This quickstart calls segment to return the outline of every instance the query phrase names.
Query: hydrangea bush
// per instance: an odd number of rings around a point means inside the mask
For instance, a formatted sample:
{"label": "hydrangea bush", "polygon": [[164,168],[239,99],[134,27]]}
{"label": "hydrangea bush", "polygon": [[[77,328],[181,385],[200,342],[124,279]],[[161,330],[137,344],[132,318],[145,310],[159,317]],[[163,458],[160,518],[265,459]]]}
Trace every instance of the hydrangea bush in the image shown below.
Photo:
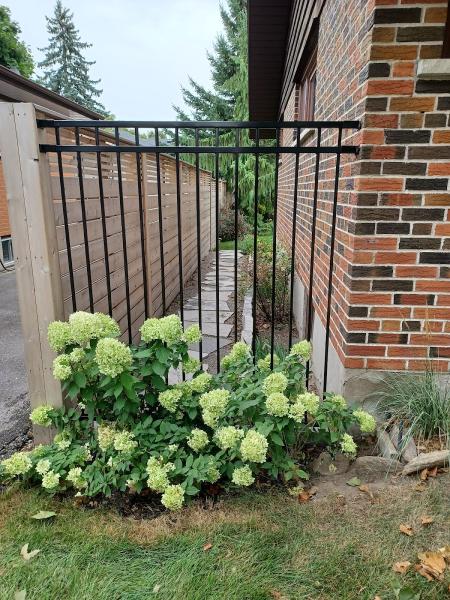
{"label": "hydrangea bush", "polygon": [[[117,323],[105,314],[76,312],[67,321],[50,324],[48,335],[49,344],[58,354],[54,362],[54,376],[60,380],[68,399],[67,408],[56,408],[46,405],[35,408],[30,417],[34,424],[57,429],[52,443],[27,452],[19,452],[0,463],[0,478],[4,480],[20,479],[38,483],[50,493],[72,490],[78,496],[109,495],[115,491],[138,493],[147,488],[160,495],[162,504],[170,510],[180,509],[187,497],[197,495],[210,484],[220,483],[223,487],[248,487],[261,478],[297,483],[308,476],[302,463],[306,447],[314,445],[354,455],[357,449],[348,429],[358,423],[362,432],[374,431],[375,422],[372,416],[360,410],[352,411],[342,396],[327,394],[324,400],[305,390],[305,364],[312,352],[308,342],[295,343],[286,359],[274,358],[272,371],[270,355],[255,364],[249,346],[239,341],[221,361],[221,373],[215,376],[200,371],[200,362],[189,356],[188,345],[199,341],[201,333],[197,325],[184,330],[177,315],[147,319],[140,329],[141,343],[137,346],[128,346],[117,339],[120,333]],[[193,376],[175,385],[168,385],[168,370],[180,368]]]}

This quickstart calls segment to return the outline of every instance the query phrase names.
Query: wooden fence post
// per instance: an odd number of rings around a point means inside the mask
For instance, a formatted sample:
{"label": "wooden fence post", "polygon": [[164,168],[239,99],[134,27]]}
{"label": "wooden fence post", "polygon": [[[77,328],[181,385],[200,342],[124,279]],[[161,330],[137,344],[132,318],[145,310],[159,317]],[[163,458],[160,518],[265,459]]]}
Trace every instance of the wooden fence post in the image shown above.
{"label": "wooden fence post", "polygon": [[[62,407],[63,401],[60,383],[52,377],[52,363],[55,355],[47,344],[47,325],[54,320],[63,318],[63,302],[54,215],[50,190],[50,176],[47,156],[39,151],[39,131],[36,125],[36,113],[33,103],[0,103],[1,154],[6,186],[13,244],[18,293],[24,341],[29,397],[32,408],[44,404]],[[48,441],[49,434],[41,428],[35,428],[35,441],[39,443]]]}

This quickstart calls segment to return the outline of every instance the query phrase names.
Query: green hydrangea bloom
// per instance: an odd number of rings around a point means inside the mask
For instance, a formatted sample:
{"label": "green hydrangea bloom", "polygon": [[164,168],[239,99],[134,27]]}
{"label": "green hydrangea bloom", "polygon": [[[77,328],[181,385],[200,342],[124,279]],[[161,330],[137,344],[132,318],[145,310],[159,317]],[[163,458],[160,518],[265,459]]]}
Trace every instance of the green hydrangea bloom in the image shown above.
{"label": "green hydrangea bloom", "polygon": [[28,453],[24,452],[16,452],[10,457],[4,460],[0,463],[3,467],[5,473],[10,476],[16,476],[23,475],[30,471],[32,467],[32,461]]}
{"label": "green hydrangea bloom", "polygon": [[188,382],[186,382],[188,389],[193,392],[199,393],[203,393],[207,391],[210,385],[212,378],[211,374],[205,372],[198,375]]}
{"label": "green hydrangea bloom", "polygon": [[297,401],[301,403],[304,407],[306,411],[312,416],[316,416],[318,412],[320,404],[320,398],[316,394],[309,392],[305,392],[297,397]]}
{"label": "green hydrangea bloom", "polygon": [[306,340],[298,342],[292,346],[290,352],[290,356],[296,356],[300,357],[304,362],[308,361],[311,357],[311,343]]}
{"label": "green hydrangea bloom", "polygon": [[[260,370],[270,370],[271,357],[270,353],[263,358],[258,360],[257,365]],[[273,364],[274,366],[278,365],[280,361],[279,357],[275,354],[274,353],[273,360]]]}
{"label": "green hydrangea bloom", "polygon": [[188,437],[187,442],[188,446],[194,450],[195,452],[199,452],[209,444],[209,440],[208,436],[206,432],[198,428],[194,428],[191,432],[190,436]]}
{"label": "green hydrangea bloom", "polygon": [[64,450],[70,447],[71,443],[71,439],[69,434],[65,432],[61,432],[61,433],[56,434],[53,440],[53,441],[57,446],[60,450]]}
{"label": "green hydrangea bloom", "polygon": [[296,422],[300,424],[304,422],[305,414],[307,412],[305,406],[301,400],[302,395],[299,395],[289,409],[289,417],[293,419]]}
{"label": "green hydrangea bloom", "polygon": [[347,454],[352,456],[356,454],[357,448],[357,446],[352,437],[350,434],[345,433],[342,437],[340,446],[343,453]]}
{"label": "green hydrangea bloom", "polygon": [[105,338],[109,337],[114,338],[120,336],[120,329],[118,324],[113,318],[108,315],[98,312],[94,314],[95,320],[94,333],[94,337],[99,338]]}
{"label": "green hydrangea bloom", "polygon": [[178,315],[170,315],[160,319],[160,332],[161,340],[169,345],[171,345],[181,340],[183,335],[183,330],[181,321]]}
{"label": "green hydrangea bloom", "polygon": [[176,388],[172,388],[160,393],[158,397],[158,402],[167,410],[172,413],[176,412],[178,408],[178,404],[181,399],[183,394],[181,390]]}
{"label": "green hydrangea bloom", "polygon": [[187,328],[184,332],[183,338],[186,343],[190,344],[199,342],[201,340],[202,336],[200,328],[197,324],[194,324]]}
{"label": "green hydrangea bloom", "polygon": [[207,472],[207,481],[212,484],[218,481],[219,480],[221,475],[219,470],[216,465],[215,461],[212,459]]}
{"label": "green hydrangea bloom", "polygon": [[229,391],[224,389],[216,389],[201,395],[199,399],[199,404],[202,409],[202,416],[204,423],[214,429],[220,417],[223,416],[229,401],[230,395]]}
{"label": "green hydrangea bloom", "polygon": [[160,339],[160,328],[159,319],[155,318],[150,318],[145,320],[143,324],[140,328],[140,332],[142,341],[148,343],[152,341]]}
{"label": "green hydrangea bloom", "polygon": [[250,462],[263,463],[266,461],[268,446],[268,442],[265,436],[254,429],[250,429],[246,434],[241,443],[240,448],[241,455],[244,461]]}
{"label": "green hydrangea bloom", "polygon": [[249,358],[251,353],[249,345],[241,341],[234,344],[229,354],[224,357],[221,361],[221,368],[225,370],[232,367],[240,362]]}
{"label": "green hydrangea bloom", "polygon": [[279,392],[275,392],[268,396],[265,403],[268,414],[275,416],[282,417],[287,415],[289,411],[289,401],[287,397],[283,394]]}
{"label": "green hydrangea bloom", "polygon": [[188,358],[183,360],[182,364],[183,366],[183,370],[187,373],[193,373],[197,372],[200,368],[201,364],[199,359],[190,357]]}
{"label": "green hydrangea bloom", "polygon": [[100,425],[97,429],[97,436],[99,448],[104,452],[113,447],[116,434],[117,433],[115,428],[107,425]]}
{"label": "green hydrangea bloom", "polygon": [[275,372],[267,376],[264,380],[262,386],[263,393],[267,396],[277,392],[281,393],[285,391],[288,384],[288,380],[284,373],[280,372]]}
{"label": "green hydrangea bloom", "polygon": [[72,350],[68,356],[70,361],[71,365],[76,366],[78,366],[84,359],[86,355],[83,349],[77,347]]}
{"label": "green hydrangea bloom", "polygon": [[72,375],[72,371],[70,358],[67,354],[62,354],[54,359],[53,364],[53,376],[58,380],[63,381],[68,379]]}
{"label": "green hydrangea bloom", "polygon": [[82,489],[87,486],[87,482],[84,480],[83,473],[81,467],[75,467],[70,469],[66,478],[76,489]]}
{"label": "green hydrangea bloom", "polygon": [[223,450],[231,449],[237,446],[238,442],[241,440],[244,435],[243,431],[233,426],[226,426],[218,428],[215,434],[215,439],[218,446]]}
{"label": "green hydrangea bloom", "polygon": [[356,410],[352,413],[358,421],[360,426],[361,432],[366,433],[371,433],[375,431],[376,427],[376,421],[374,417],[370,414],[365,411],[361,410]]}
{"label": "green hydrangea bloom", "polygon": [[329,398],[332,403],[333,403],[339,408],[343,409],[347,408],[347,402],[345,398],[341,395],[334,394]]}
{"label": "green hydrangea bloom", "polygon": [[43,488],[51,490],[57,488],[59,484],[60,478],[60,474],[51,470],[49,471],[43,475],[42,480],[42,486]]}
{"label": "green hydrangea bloom", "polygon": [[47,337],[49,344],[53,351],[58,352],[58,353],[63,351],[67,345],[71,343],[71,328],[68,322],[53,321],[48,327]]}
{"label": "green hydrangea bloom", "polygon": [[148,476],[148,487],[153,490],[160,493],[164,492],[165,490],[170,484],[168,473],[174,469],[174,464],[170,462],[164,464],[162,457],[157,458],[152,456],[147,463],[146,471]]}
{"label": "green hydrangea bloom", "polygon": [[53,410],[52,406],[46,405],[42,405],[37,407],[32,411],[30,415],[30,419],[33,424],[45,427],[49,427],[52,423],[51,414]]}
{"label": "green hydrangea bloom", "polygon": [[132,356],[130,348],[123,343],[113,338],[102,338],[97,344],[95,355],[95,360],[98,366],[100,373],[112,377],[116,377],[132,365]]}
{"label": "green hydrangea bloom", "polygon": [[79,344],[81,346],[87,345],[89,341],[95,337],[96,327],[96,318],[94,314],[83,311],[79,311],[69,315],[69,323],[72,342]]}
{"label": "green hydrangea bloom", "polygon": [[114,440],[113,444],[116,451],[124,453],[130,453],[138,446],[138,442],[136,441],[133,433],[126,431],[120,431],[114,436]]}
{"label": "green hydrangea bloom", "polygon": [[178,450],[179,446],[178,444],[169,444],[167,448],[170,454],[172,454],[176,452]]}
{"label": "green hydrangea bloom", "polygon": [[252,473],[251,469],[248,465],[244,465],[246,466],[236,468],[233,470],[232,477],[232,482],[237,485],[247,487],[252,485],[255,480]]}
{"label": "green hydrangea bloom", "polygon": [[181,509],[183,505],[184,499],[184,491],[181,485],[169,485],[165,490],[161,498],[161,503],[168,509],[173,511]]}
{"label": "green hydrangea bloom", "polygon": [[51,462],[47,459],[40,459],[37,463],[35,469],[38,474],[43,475],[49,471],[51,467]]}

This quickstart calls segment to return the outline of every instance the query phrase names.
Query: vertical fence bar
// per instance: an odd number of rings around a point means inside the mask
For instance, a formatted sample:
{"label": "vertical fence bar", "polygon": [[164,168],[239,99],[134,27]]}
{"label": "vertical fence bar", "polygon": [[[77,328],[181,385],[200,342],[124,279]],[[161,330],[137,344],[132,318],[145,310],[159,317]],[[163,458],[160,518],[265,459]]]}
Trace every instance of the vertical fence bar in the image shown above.
{"label": "vertical fence bar", "polygon": [[276,144],[277,150],[275,154],[275,179],[274,184],[275,190],[273,220],[273,235],[272,258],[272,279],[271,302],[271,332],[270,355],[270,367],[273,368],[274,350],[275,324],[276,279],[277,242],[277,213],[278,187],[279,165],[279,153],[278,149],[280,144],[280,128],[276,128]]}
{"label": "vertical fence bar", "polygon": [[[160,253],[161,283],[161,289],[162,311],[163,316],[165,316],[166,310],[165,280],[165,271],[164,248],[163,220],[162,213],[162,204],[161,181],[160,155],[157,151],[156,156],[157,186],[158,206],[159,239]],[[156,126],[155,131],[155,142],[156,146],[159,146],[159,130]]]}
{"label": "vertical fence bar", "polygon": [[[256,310],[257,302],[256,298],[257,288],[257,237],[258,215],[258,191],[259,169],[259,154],[258,151],[255,155],[255,165],[254,200],[254,229],[253,236],[254,234],[253,245],[253,291],[252,306],[253,320],[252,343],[253,359],[256,364]],[[255,144],[257,148],[259,145],[259,128],[256,129]]]}
{"label": "vertical fence bar", "polygon": [[[85,204],[84,187],[82,166],[81,153],[77,151],[77,166],[79,186],[83,230],[85,254],[89,300],[89,304],[91,312],[94,312],[94,308],[93,293],[91,271],[89,246],[86,209]],[[75,127],[75,139],[76,145],[80,145],[79,127]]]}
{"label": "vertical fence bar", "polygon": [[[129,280],[126,231],[126,225],[124,207],[123,185],[122,178],[122,172],[120,151],[116,153],[118,179],[119,201],[120,208],[122,241],[123,254],[124,270],[126,296],[127,316],[128,338],[130,345],[132,342],[132,331],[130,299]],[[120,145],[119,129],[115,127],[115,141],[116,147]]]}
{"label": "vertical fence bar", "polygon": [[[236,344],[238,338],[238,233],[239,213],[238,215],[239,207],[239,154],[235,154],[234,175],[234,224],[235,232],[234,255],[234,328],[235,332],[234,336]],[[235,136],[235,142],[237,147],[239,147],[240,141],[240,133],[239,129],[236,129]]]}
{"label": "vertical fence bar", "polygon": [[[220,295],[219,282],[220,278],[219,265],[219,191],[219,155],[217,152],[215,155],[215,246],[216,268],[216,348],[217,358],[216,356],[217,373],[220,373],[220,334],[219,311]],[[219,146],[219,129],[216,127],[215,134],[215,142],[216,146]]]}
{"label": "vertical fence bar", "polygon": [[[107,290],[108,310],[110,316],[112,316],[112,307],[111,284],[109,258],[109,253],[107,236],[106,221],[105,204],[104,197],[103,178],[101,160],[101,152],[96,152],[99,189],[100,208],[101,212],[102,230],[103,243],[105,262],[105,270]],[[95,128],[95,142],[98,147],[100,145],[99,128]]]}
{"label": "vertical fence bar", "polygon": [[[69,276],[72,301],[72,310],[74,313],[77,309],[77,306],[75,289],[73,267],[69,227],[68,220],[66,196],[65,189],[64,174],[62,160],[62,150],[57,150],[57,157],[59,177],[64,225],[65,238],[68,263]],[[59,127],[55,127],[55,136],[56,144],[60,146],[60,131]]]}
{"label": "vertical fence bar", "polygon": [[331,233],[330,250],[330,259],[328,279],[327,309],[325,335],[325,353],[324,360],[323,383],[323,394],[325,394],[327,390],[328,358],[329,351],[330,329],[332,287],[334,260],[335,239],[337,215],[337,207],[339,184],[340,158],[342,141],[342,127],[338,127],[338,141],[337,146],[335,178],[334,184],[333,205]]}
{"label": "vertical fence bar", "polygon": [[298,197],[298,181],[299,159],[300,135],[301,131],[298,127],[296,130],[296,143],[297,151],[295,155],[295,164],[294,185],[292,233],[291,237],[292,241],[291,263],[290,286],[289,321],[289,327],[288,350],[290,350],[292,345],[293,317],[294,280],[295,272],[295,259],[296,243],[297,221]]}
{"label": "vertical fence bar", "polygon": [[[144,315],[146,319],[149,316],[148,311],[148,296],[147,281],[146,258],[144,223],[142,185],[141,179],[142,175],[141,162],[141,156],[137,151],[136,156],[136,163],[137,179],[140,225],[141,249],[142,272],[144,291]],[[138,147],[140,145],[139,132],[139,128],[135,126],[135,143]]]}
{"label": "vertical fence bar", "polygon": [[[177,221],[177,234],[178,250],[179,272],[179,288],[180,316],[183,327],[184,327],[184,291],[183,262],[182,226],[181,202],[180,175],[180,164],[179,151],[176,154],[176,181]],[[175,145],[179,147],[179,130],[177,126],[175,130]]]}
{"label": "vertical fence bar", "polygon": [[[316,156],[314,187],[312,214],[312,225],[311,234],[310,257],[309,278],[308,299],[308,304],[307,308],[308,312],[307,325],[307,332],[306,339],[311,342],[312,332],[313,306],[313,289],[314,277],[315,255],[316,226],[317,216],[318,189],[320,158],[320,153],[318,152]],[[310,359],[306,365],[306,385],[308,386],[309,375],[310,371]],[[321,128],[317,128],[317,146],[320,150],[321,138]]]}
{"label": "vertical fence bar", "polygon": [[[197,151],[195,155],[195,175],[196,197],[196,221],[197,245],[198,293],[198,310],[199,326],[202,330],[202,308],[201,304],[202,300],[201,298],[202,294],[201,255],[201,226],[200,203],[200,180],[199,157],[199,152]],[[195,129],[195,144],[197,150],[199,146],[199,130],[197,126]],[[202,366],[202,361],[203,357],[202,352],[202,341],[200,338],[199,347],[199,355],[200,363]]]}

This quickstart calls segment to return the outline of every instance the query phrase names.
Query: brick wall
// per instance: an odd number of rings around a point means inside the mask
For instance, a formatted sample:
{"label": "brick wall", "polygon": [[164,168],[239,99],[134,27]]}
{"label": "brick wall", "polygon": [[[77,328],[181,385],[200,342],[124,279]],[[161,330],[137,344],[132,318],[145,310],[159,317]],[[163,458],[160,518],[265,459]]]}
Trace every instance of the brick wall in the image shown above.
{"label": "brick wall", "polygon": [[[420,2],[412,0],[327,0],[320,21],[317,73],[316,119],[360,119],[364,128],[351,140],[362,145],[358,159],[347,158],[342,163],[336,241],[331,336],[332,349],[343,369],[402,370],[421,370],[430,358],[437,369],[448,370],[450,353],[450,195],[448,188],[450,169],[450,134],[447,128],[450,108],[450,81],[423,81],[416,77],[418,59],[440,57],[446,12],[446,2]],[[318,239],[316,254],[317,273],[313,290],[316,317],[324,324],[326,277],[328,271],[331,195],[334,158],[322,157],[320,164]],[[301,159],[300,175],[299,215],[297,219],[296,268],[302,294],[307,293],[308,251],[311,226],[311,182],[313,157]],[[280,212],[279,235],[286,246],[291,242],[293,160],[284,155],[280,173]],[[295,118],[294,92],[283,118]],[[297,314],[297,320],[302,327],[303,314]]]}
{"label": "brick wall", "polygon": [[[3,173],[1,161],[0,159],[0,236],[6,236],[11,234],[8,213],[8,209],[6,191]],[[1,259],[1,253],[0,256]]]}

